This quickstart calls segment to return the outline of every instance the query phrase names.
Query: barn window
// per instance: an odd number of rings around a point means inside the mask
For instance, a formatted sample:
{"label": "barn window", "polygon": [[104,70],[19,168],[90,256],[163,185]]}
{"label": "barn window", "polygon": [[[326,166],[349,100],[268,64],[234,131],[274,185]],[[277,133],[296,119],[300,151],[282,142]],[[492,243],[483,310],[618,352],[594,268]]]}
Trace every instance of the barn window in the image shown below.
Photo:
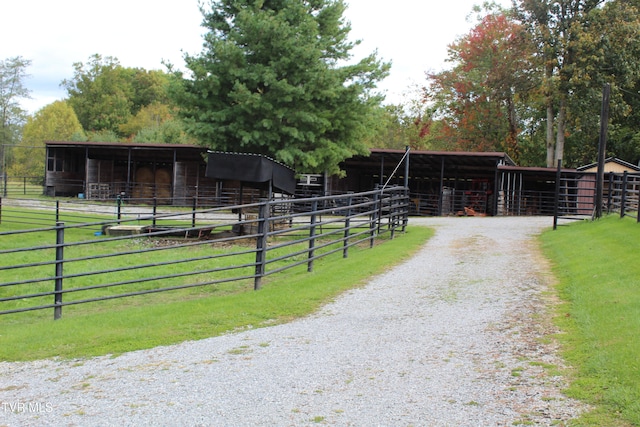
{"label": "barn window", "polygon": [[71,150],[66,150],[63,148],[51,148],[48,150],[47,165],[47,171],[56,172],[79,172],[79,163],[77,154]]}

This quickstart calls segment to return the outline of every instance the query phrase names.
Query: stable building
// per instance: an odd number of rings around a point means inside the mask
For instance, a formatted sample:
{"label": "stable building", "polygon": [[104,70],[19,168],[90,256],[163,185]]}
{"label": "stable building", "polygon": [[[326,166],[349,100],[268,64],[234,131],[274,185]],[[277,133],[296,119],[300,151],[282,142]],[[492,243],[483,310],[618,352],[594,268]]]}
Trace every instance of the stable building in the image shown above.
{"label": "stable building", "polygon": [[46,141],[45,194],[51,196],[73,196],[97,200],[110,199],[118,197],[147,202],[153,199],[165,204],[183,204],[194,197],[213,197],[217,192],[216,181],[206,177],[206,148],[188,145],[87,142],[74,142]]}
{"label": "stable building", "polygon": [[346,172],[345,178],[331,180],[331,191],[362,191],[385,185],[409,185],[413,214],[434,216],[453,215],[550,215],[553,211],[556,168],[529,168],[517,166],[507,154],[502,152],[452,152],[412,150],[372,149],[370,157],[356,156],[345,161],[341,166]]}
{"label": "stable building", "polygon": [[[46,165],[45,194],[52,196],[73,196],[96,200],[104,200],[119,197],[140,203],[158,203],[179,205],[220,206],[254,202],[275,192],[303,197],[368,191],[385,186],[400,185],[409,187],[412,214],[434,216],[455,215],[553,215],[557,168],[518,167],[505,152],[456,152],[380,149],[371,149],[369,156],[353,156],[340,164],[344,177],[326,177],[321,174],[300,174],[266,157],[252,154],[212,152],[203,147],[186,145],[48,141],[46,145]],[[562,176],[588,176],[594,173],[587,170],[562,169]],[[584,197],[583,186],[593,184],[577,182],[573,198]],[[634,166],[611,159],[609,165],[622,165],[633,171]]]}

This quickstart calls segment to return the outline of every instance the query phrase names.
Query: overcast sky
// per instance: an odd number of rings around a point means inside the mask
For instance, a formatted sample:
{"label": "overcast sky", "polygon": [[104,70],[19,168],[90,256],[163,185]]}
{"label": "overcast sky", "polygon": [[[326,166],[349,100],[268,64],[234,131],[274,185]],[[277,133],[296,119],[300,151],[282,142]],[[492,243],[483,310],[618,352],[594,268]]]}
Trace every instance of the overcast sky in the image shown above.
{"label": "overcast sky", "polygon": [[[22,0],[5,2],[2,8],[3,20],[0,30],[0,59],[4,60],[16,56],[31,60],[32,64],[27,71],[30,77],[24,82],[34,99],[22,101],[22,107],[32,113],[52,102],[66,97],[66,92],[59,87],[62,80],[73,78],[73,62],[87,62],[92,54],[116,57],[123,66],[150,69],[163,69],[162,60],[168,61],[183,69],[183,52],[194,54],[201,53],[203,29],[200,25],[202,17],[198,9],[198,0],[112,0],[108,2],[96,2],[84,0]],[[401,103],[412,85],[422,85],[426,71],[441,71],[446,65],[447,45],[468,32],[473,23],[467,19],[474,5],[482,0],[347,0],[349,7],[345,15],[352,25],[351,38],[362,40],[362,44],[353,52],[357,60],[377,49],[380,58],[393,63],[391,74],[379,87],[386,93],[388,103]],[[511,0],[498,0],[499,5],[509,6]]]}

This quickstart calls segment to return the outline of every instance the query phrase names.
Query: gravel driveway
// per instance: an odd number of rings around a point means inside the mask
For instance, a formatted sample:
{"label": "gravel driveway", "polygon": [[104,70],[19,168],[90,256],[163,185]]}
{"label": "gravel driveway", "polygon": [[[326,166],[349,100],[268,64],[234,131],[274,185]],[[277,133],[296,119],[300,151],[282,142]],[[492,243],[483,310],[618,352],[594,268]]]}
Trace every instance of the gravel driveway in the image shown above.
{"label": "gravel driveway", "polygon": [[264,426],[338,425],[345,426],[508,426],[516,424],[557,425],[584,410],[583,405],[562,396],[563,378],[546,374],[541,365],[561,365],[552,342],[538,339],[554,330],[539,319],[548,303],[546,267],[530,237],[553,224],[551,218],[501,218],[445,218],[411,219],[410,224],[435,226],[436,234],[412,259],[374,279],[365,287],[350,291],[315,314],[288,324],[246,331],[208,339],[124,354],[72,361],[49,360],[21,363],[0,363],[0,425],[21,426],[65,425]]}

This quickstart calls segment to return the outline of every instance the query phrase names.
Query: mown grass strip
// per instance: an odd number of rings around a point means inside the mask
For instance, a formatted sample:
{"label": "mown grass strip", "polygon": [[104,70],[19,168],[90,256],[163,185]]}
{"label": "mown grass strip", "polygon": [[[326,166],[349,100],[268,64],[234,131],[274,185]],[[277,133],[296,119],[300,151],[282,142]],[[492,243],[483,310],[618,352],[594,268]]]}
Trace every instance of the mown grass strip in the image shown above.
{"label": "mown grass strip", "polygon": [[49,312],[0,316],[0,360],[10,361],[39,359],[52,357],[75,358],[112,354],[210,337],[234,331],[282,323],[310,314],[343,292],[363,284],[372,277],[407,259],[421,247],[431,235],[431,230],[423,227],[409,227],[406,232],[371,249],[364,247],[352,247],[346,260],[338,253],[316,261],[314,272],[308,273],[304,265],[269,277],[261,291],[253,291],[251,285],[246,286],[244,291],[215,294],[204,292],[173,301],[169,293],[122,299],[120,304],[91,303],[86,305],[87,309],[66,311],[62,319],[53,321]]}
{"label": "mown grass strip", "polygon": [[584,415],[577,421],[578,425],[608,426],[640,425],[640,264],[637,259],[640,252],[640,225],[630,218],[620,220],[616,215],[593,222],[577,223],[544,233],[540,238],[546,255],[552,261],[562,302],[556,320],[564,333],[559,335],[564,351],[564,357],[575,369],[567,394],[594,405],[596,409]]}

